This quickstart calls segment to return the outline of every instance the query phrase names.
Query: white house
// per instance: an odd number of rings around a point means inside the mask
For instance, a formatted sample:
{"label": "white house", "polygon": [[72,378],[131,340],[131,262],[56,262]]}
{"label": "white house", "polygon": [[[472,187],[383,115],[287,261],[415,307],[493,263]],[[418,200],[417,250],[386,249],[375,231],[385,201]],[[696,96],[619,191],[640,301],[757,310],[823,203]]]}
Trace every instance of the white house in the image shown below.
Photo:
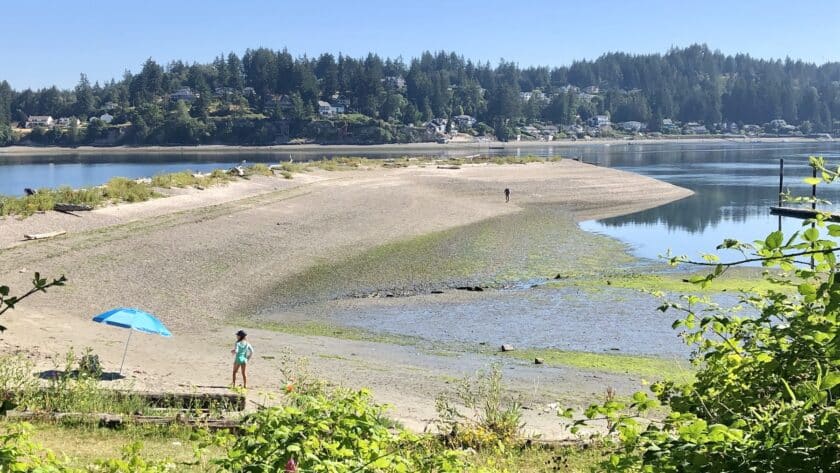
{"label": "white house", "polygon": [[597,115],[589,119],[589,125],[593,127],[602,128],[608,127],[611,125],[610,121],[609,116],[605,115]]}
{"label": "white house", "polygon": [[109,124],[113,121],[114,117],[114,116],[106,112],[99,117],[100,118],[98,119],[107,124]]}
{"label": "white house", "polygon": [[82,121],[75,117],[60,117],[56,122],[57,126],[65,128],[73,126],[82,126]]}
{"label": "white house", "polygon": [[333,116],[339,114],[345,113],[345,109],[342,105],[332,106],[329,102],[323,101],[318,101],[318,113],[323,116]]}
{"label": "white house", "polygon": [[29,116],[26,123],[26,128],[34,128],[39,126],[44,127],[49,127],[53,125],[54,121],[53,117],[49,116]]}

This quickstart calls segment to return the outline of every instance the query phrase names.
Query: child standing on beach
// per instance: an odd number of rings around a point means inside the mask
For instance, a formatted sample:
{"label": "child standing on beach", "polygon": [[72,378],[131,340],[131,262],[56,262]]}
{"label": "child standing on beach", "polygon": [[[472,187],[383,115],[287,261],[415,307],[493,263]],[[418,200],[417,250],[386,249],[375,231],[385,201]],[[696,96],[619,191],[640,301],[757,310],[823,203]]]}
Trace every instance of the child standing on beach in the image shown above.
{"label": "child standing on beach", "polygon": [[237,338],[237,342],[231,352],[235,356],[233,368],[233,374],[232,385],[236,386],[236,379],[237,371],[241,369],[243,384],[243,388],[247,388],[247,380],[246,367],[248,362],[252,356],[254,351],[250,343],[246,341],[247,333],[240,329],[236,334]]}

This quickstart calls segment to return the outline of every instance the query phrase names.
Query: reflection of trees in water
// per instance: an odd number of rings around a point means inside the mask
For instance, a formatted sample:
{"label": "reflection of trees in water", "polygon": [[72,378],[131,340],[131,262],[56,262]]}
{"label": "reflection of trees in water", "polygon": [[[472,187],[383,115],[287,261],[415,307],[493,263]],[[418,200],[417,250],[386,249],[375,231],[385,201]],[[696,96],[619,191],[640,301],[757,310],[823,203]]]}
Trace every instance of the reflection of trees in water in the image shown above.
{"label": "reflection of trees in water", "polygon": [[[769,206],[777,204],[777,188],[762,186],[694,186],[695,195],[682,200],[644,211],[598,221],[604,226],[619,227],[629,224],[654,225],[661,226],[670,230],[683,230],[692,233],[700,233],[722,221],[745,222],[752,217],[769,215]],[[840,192],[822,192],[821,197],[839,203]],[[792,192],[801,196],[807,189],[798,187]]]}

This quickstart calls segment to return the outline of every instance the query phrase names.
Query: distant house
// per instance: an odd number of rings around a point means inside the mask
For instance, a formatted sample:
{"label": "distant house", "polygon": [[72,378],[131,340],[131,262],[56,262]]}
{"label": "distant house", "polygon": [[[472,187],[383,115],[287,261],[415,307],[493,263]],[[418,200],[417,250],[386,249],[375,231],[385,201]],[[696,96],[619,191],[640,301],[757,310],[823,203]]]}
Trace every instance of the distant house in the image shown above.
{"label": "distant house", "polygon": [[427,133],[433,136],[439,134],[445,134],[447,119],[443,118],[436,118],[424,124]]}
{"label": "distant house", "polygon": [[99,117],[100,118],[98,119],[107,124],[109,124],[113,121],[114,117],[114,116],[106,112]]}
{"label": "distant house", "polygon": [[580,93],[577,93],[577,98],[583,101],[590,102],[597,96],[595,95],[582,92],[578,92]]}
{"label": "distant house", "polygon": [[589,126],[596,128],[606,128],[612,126],[608,115],[597,115],[593,117],[588,121]]}
{"label": "distant house", "polygon": [[405,79],[401,76],[388,76],[384,78],[383,77],[382,81],[385,86],[391,89],[401,89],[405,87],[406,83]]}
{"label": "distant house", "polygon": [[454,123],[459,129],[467,129],[471,128],[476,124],[477,120],[473,117],[469,115],[458,115],[452,118]]}
{"label": "distant house", "polygon": [[53,126],[54,120],[52,116],[30,116],[27,120],[26,124],[26,128],[44,127],[48,127]]}
{"label": "distant house", "polygon": [[636,121],[628,121],[624,122],[620,122],[617,126],[620,130],[631,133],[638,133],[644,129],[644,124],[640,122]]}
{"label": "distant house", "polygon": [[346,111],[343,106],[332,106],[329,102],[323,101],[318,101],[318,113],[323,116],[333,116],[338,114],[342,114]]}
{"label": "distant house", "polygon": [[762,128],[758,125],[752,124],[747,124],[743,126],[742,130],[744,134],[751,135],[757,135],[761,133],[762,132]]}
{"label": "distant house", "polygon": [[179,89],[173,93],[169,95],[169,99],[173,101],[178,101],[191,102],[198,98],[198,94],[194,93],[189,87],[184,87]]}
{"label": "distant house", "polygon": [[235,89],[231,87],[217,87],[214,91],[214,96],[220,98],[225,97],[229,97],[236,93],[236,89]]}
{"label": "distant house", "polygon": [[661,129],[662,133],[669,134],[680,134],[681,130],[678,124],[671,119],[663,119],[661,125]]}
{"label": "distant house", "polygon": [[244,87],[242,91],[243,95],[248,96],[252,96],[256,94],[256,92],[254,88],[252,87]]}
{"label": "distant house", "polygon": [[64,128],[67,128],[73,126],[79,126],[83,123],[77,117],[60,117],[56,122],[57,126]]}
{"label": "distant house", "polygon": [[695,122],[689,122],[684,125],[683,129],[683,133],[689,135],[698,134],[709,134],[709,131],[706,126]]}
{"label": "distant house", "polygon": [[576,93],[580,91],[580,90],[577,86],[569,85],[563,85],[565,86],[561,86],[559,90],[564,93]]}
{"label": "distant house", "polygon": [[596,85],[591,85],[584,88],[583,91],[588,94],[592,94],[595,95],[599,93],[600,91],[599,87]]}
{"label": "distant house", "polygon": [[106,111],[110,111],[119,108],[119,104],[116,103],[112,101],[110,101],[103,104],[102,109]]}

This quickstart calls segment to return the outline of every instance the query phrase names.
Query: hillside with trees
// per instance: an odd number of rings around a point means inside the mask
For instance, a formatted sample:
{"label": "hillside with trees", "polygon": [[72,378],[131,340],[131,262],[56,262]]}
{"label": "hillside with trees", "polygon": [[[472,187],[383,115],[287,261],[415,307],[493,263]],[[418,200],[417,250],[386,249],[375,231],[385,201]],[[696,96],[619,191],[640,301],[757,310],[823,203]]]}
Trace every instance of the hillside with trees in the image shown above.
{"label": "hillside with trees", "polygon": [[619,131],[680,134],[741,133],[801,134],[836,133],[840,127],[840,63],[814,64],[791,60],[763,60],[744,55],[728,56],[700,44],[662,54],[642,55],[608,53],[592,61],[578,61],[563,67],[522,67],[502,59],[497,65],[471,61],[452,52],[425,53],[408,61],[369,55],[361,59],[326,53],[316,57],[293,57],[287,50],[249,49],[242,55],[221,55],[209,64],[174,62],[164,66],[149,58],[138,73],[126,72],[120,80],[92,84],[83,73],[74,89],[15,90],[5,81],[0,81],[0,144],[72,145],[85,144],[112,145],[223,144],[264,145],[297,142],[364,144],[440,140],[458,132],[507,140],[517,135],[525,138],[552,139],[568,136],[601,136]]}

